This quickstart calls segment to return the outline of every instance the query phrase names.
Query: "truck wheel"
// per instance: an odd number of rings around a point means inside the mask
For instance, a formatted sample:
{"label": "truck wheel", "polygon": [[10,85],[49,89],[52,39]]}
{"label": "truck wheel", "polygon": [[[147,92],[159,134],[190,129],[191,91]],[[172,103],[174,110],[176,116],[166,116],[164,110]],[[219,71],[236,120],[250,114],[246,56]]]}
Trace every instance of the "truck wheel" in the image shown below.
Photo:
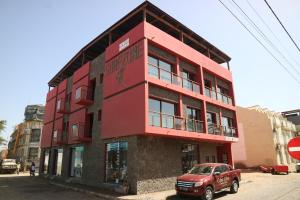
{"label": "truck wheel", "polygon": [[205,188],[205,191],[202,197],[203,200],[213,200],[213,191],[212,187],[209,186]]}
{"label": "truck wheel", "polygon": [[237,193],[238,191],[239,186],[238,181],[235,180],[234,179],[230,188],[230,192],[233,193]]}

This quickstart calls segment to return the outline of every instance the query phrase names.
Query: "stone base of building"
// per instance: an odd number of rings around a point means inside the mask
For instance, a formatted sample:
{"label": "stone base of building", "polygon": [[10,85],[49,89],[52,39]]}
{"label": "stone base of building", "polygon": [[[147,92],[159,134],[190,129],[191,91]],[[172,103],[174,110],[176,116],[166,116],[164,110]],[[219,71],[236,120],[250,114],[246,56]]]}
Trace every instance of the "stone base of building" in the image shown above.
{"label": "stone base of building", "polygon": [[[193,165],[198,163],[213,162],[223,162],[232,163],[231,150],[231,143],[222,144],[173,139],[175,138],[144,136],[132,136],[122,138],[106,140],[94,140],[90,143],[82,145],[63,145],[61,150],[57,150],[60,148],[43,149],[40,172],[41,176],[48,174],[48,177],[54,179],[71,183],[78,183],[122,193],[128,188],[130,194],[140,194],[174,189],[176,178],[184,173]],[[76,161],[78,166],[82,164],[82,167],[77,169],[71,167],[74,158],[72,158],[74,148],[83,146],[82,158],[82,162]],[[58,162],[57,157],[62,157],[62,160]],[[58,156],[58,152],[63,153]]]}

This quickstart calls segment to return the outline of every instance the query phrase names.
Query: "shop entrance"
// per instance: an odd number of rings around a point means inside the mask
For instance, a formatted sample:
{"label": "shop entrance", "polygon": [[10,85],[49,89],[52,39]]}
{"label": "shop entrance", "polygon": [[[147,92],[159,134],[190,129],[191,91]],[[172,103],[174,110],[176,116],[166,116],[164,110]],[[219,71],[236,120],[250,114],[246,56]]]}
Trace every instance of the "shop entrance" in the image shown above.
{"label": "shop entrance", "polygon": [[182,154],[181,158],[182,162],[182,171],[183,173],[187,173],[194,165],[199,163],[199,150],[198,145],[194,144],[183,144],[182,147]]}

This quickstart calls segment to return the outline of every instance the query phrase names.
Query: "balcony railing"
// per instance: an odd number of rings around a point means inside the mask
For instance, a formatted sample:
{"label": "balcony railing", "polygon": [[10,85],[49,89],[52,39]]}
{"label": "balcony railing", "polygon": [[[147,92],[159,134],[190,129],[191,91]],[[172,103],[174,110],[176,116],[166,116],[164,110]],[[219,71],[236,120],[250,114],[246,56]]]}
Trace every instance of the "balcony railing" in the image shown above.
{"label": "balcony railing", "polygon": [[92,94],[91,88],[87,86],[82,86],[78,87],[75,91],[75,98],[74,96],[75,102],[76,104],[85,105],[89,105],[93,103]]}
{"label": "balcony railing", "polygon": [[237,133],[236,128],[232,127],[220,126],[222,125],[214,124],[208,124],[208,133],[210,134],[226,136],[231,137],[237,137]]}
{"label": "balcony railing", "polygon": [[168,71],[161,68],[159,68],[150,64],[149,65],[148,70],[148,74],[151,76],[156,77],[156,78],[168,83],[179,86],[183,88],[187,89],[196,93],[200,93],[200,84],[191,80],[183,78],[173,73]]}
{"label": "balcony railing", "polygon": [[232,98],[229,96],[216,91],[211,89],[212,88],[206,87],[205,88],[205,95],[215,100],[218,100],[226,104],[232,105]]}
{"label": "balcony railing", "polygon": [[158,127],[174,129],[179,130],[183,130],[193,132],[203,133],[204,131],[203,126],[203,122],[198,120],[190,119],[186,119],[181,117],[157,112],[153,111],[149,111],[149,125]]}
{"label": "balcony railing", "polygon": [[86,124],[84,123],[76,123],[78,124],[73,124],[71,128],[72,130],[72,136],[73,140],[77,141],[86,142],[90,142],[92,138],[91,137],[90,131],[88,129]]}

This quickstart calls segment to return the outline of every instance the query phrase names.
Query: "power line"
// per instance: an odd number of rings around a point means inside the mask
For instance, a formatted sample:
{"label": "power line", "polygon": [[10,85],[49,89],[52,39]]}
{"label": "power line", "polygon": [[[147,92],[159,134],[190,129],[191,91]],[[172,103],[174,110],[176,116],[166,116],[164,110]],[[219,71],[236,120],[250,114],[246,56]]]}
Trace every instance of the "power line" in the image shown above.
{"label": "power line", "polygon": [[273,10],[269,4],[266,0],[264,0],[267,5],[272,12],[274,16],[275,16],[277,20],[285,31],[295,46],[298,50],[300,53],[300,49],[296,43],[287,30],[278,17]]}
{"label": "power line", "polygon": [[233,12],[220,0],[218,0],[231,14],[240,24],[244,27],[257,42],[272,56],[283,68],[299,85],[300,83],[300,81],[289,71],[287,67],[280,62],[272,53],[256,36],[250,31],[247,27]]}
{"label": "power line", "polygon": [[239,11],[241,11],[244,15],[245,17],[246,15],[246,18],[255,29],[262,37],[265,41],[267,41],[272,48],[275,49],[276,52],[281,55],[281,56],[295,71],[299,76],[300,74],[300,73],[297,69],[285,56],[274,44],[263,32],[251,19],[237,3],[233,0],[230,0],[238,7]]}
{"label": "power line", "polygon": [[246,0],[248,4],[253,11],[258,17],[261,21],[267,28],[273,36],[284,50],[286,51],[288,55],[294,62],[297,66],[300,66],[300,65],[293,56],[290,55],[290,53],[280,40],[272,30],[270,27],[261,16],[257,11],[252,5],[249,1],[250,0]]}

